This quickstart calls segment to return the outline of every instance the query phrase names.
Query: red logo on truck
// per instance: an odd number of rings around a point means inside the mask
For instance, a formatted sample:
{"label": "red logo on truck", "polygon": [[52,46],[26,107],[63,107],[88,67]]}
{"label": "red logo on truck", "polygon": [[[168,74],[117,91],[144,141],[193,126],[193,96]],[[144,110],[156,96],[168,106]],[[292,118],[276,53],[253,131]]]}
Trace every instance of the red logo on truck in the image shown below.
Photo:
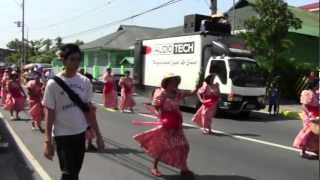
{"label": "red logo on truck", "polygon": [[152,48],[147,46],[143,46],[143,54],[150,54],[152,52]]}

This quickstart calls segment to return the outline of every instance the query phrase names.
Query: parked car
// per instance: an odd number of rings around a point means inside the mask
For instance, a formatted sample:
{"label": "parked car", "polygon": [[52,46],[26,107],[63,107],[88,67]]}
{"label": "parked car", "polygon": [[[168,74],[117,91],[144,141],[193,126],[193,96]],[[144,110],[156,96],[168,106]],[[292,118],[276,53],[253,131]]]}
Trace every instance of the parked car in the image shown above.
{"label": "parked car", "polygon": [[[103,90],[104,82],[102,80],[98,79],[93,79],[92,82],[93,88],[93,92],[101,92],[102,94]],[[116,74],[114,76],[116,87],[116,89],[118,93],[118,95],[120,95],[121,89],[121,87],[119,85],[120,78],[124,75]]]}
{"label": "parked car", "polygon": [[104,84],[103,81],[102,81],[98,79],[94,79],[92,80],[93,92],[98,92],[102,93],[103,92],[103,88]]}

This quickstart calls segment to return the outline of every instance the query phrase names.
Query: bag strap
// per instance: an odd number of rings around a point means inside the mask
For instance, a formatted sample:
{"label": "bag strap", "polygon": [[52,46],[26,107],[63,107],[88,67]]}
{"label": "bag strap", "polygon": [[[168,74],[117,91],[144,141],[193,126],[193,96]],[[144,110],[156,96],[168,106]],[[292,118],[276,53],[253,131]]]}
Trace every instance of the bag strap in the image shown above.
{"label": "bag strap", "polygon": [[89,110],[89,108],[88,104],[84,103],[79,96],[79,95],[74,92],[62,79],[57,76],[54,76],[53,79],[68,95],[69,97],[72,101],[74,103],[84,112],[88,112]]}

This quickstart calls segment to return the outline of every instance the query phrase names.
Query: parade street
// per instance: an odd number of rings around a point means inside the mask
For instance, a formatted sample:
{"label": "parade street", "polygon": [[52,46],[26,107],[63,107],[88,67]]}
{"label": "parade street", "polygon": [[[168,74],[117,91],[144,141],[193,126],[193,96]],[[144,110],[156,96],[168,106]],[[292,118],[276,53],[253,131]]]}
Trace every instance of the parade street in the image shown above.
{"label": "parade street", "polygon": [[[249,119],[238,119],[237,116],[225,115],[213,120],[213,128],[216,133],[215,135],[203,135],[199,129],[191,122],[193,111],[183,112],[184,123],[184,130],[190,145],[190,152],[188,162],[195,175],[195,180],[316,180],[319,176],[319,161],[302,159],[299,155],[299,151],[292,147],[292,142],[302,125],[299,120],[290,120],[273,117],[261,112],[254,112]],[[97,117],[106,145],[105,153],[86,153],[80,176],[81,180],[138,180],[161,179],[171,180],[180,179],[179,170],[173,168],[160,163],[160,170],[164,173],[163,177],[154,177],[150,175],[149,169],[152,163],[152,159],[144,153],[137,143],[133,140],[132,135],[154,127],[150,126],[137,126],[132,124],[132,120],[154,120],[153,116],[145,110],[143,103],[149,100],[138,95],[134,97],[137,102],[134,113],[121,113],[117,111],[113,112],[103,107],[101,94],[95,94],[94,101],[98,104]],[[56,154],[52,162],[43,157],[43,135],[38,131],[32,131],[30,118],[25,112],[21,114],[22,120],[10,121],[8,112],[1,110],[4,119],[23,143],[19,146],[25,146],[29,153],[27,160],[30,167],[30,175],[27,179],[59,179],[61,174]]]}

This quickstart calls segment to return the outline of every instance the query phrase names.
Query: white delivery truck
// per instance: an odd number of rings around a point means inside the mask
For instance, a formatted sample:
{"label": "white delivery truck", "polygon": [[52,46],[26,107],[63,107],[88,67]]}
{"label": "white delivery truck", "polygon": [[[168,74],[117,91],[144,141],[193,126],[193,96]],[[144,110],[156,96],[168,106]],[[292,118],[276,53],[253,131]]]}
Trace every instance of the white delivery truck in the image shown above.
{"label": "white delivery truck", "polygon": [[[199,33],[191,33],[180,35],[182,36],[168,37],[137,41],[135,47],[135,76],[138,83],[138,88],[150,95],[151,90],[159,86],[163,76],[168,73],[173,73],[181,76],[182,81],[179,88],[183,90],[193,90],[201,73],[204,77],[211,73],[218,74],[214,81],[219,83],[221,94],[220,101],[217,108],[221,110],[226,110],[247,115],[253,110],[258,110],[266,107],[264,102],[266,89],[264,79],[258,67],[256,62],[252,57],[249,51],[241,49],[241,41],[233,36],[218,36]],[[189,107],[198,107],[200,103],[195,95],[184,99],[181,105]]]}

